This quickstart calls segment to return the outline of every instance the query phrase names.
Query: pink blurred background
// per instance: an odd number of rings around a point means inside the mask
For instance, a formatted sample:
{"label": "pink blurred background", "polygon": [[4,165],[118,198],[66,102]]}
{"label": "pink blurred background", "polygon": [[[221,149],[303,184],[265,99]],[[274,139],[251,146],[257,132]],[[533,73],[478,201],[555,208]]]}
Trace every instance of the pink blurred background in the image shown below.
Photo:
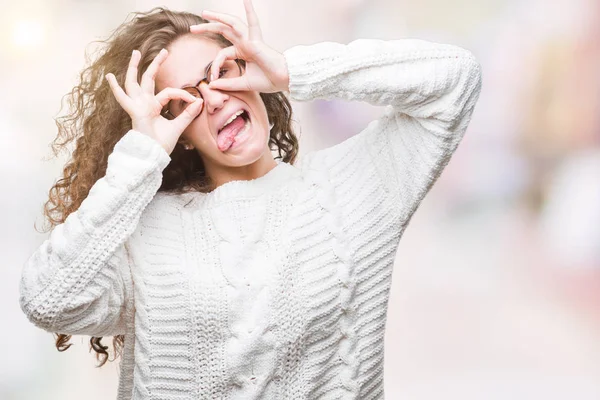
{"label": "pink blurred background", "polygon": [[[467,134],[448,167],[416,213],[399,246],[388,313],[385,362],[386,399],[436,400],[441,399],[600,399],[600,2],[596,0],[370,0],[254,0],[266,43],[281,51],[294,45],[328,41],[348,42],[360,37],[388,39],[417,38],[458,45],[472,51],[483,66],[483,90]],[[57,133],[54,122],[63,95],[71,89],[84,62],[84,50],[91,41],[105,37],[133,11],[144,11],[158,5],[199,13],[203,8],[244,16],[242,0],[196,1],[149,1],[23,0],[2,5],[0,48],[0,144],[5,154],[0,160],[1,202],[5,221],[0,236],[4,266],[0,283],[1,315],[0,399],[104,399],[116,397],[117,362],[96,369],[94,356],[88,352],[88,337],[73,337],[74,346],[63,354],[55,349],[52,335],[32,326],[18,307],[18,284],[21,266],[48,235],[36,232],[32,224],[42,225],[42,205],[52,184],[59,177],[66,155],[51,160],[49,144]],[[316,101],[293,104],[301,141],[301,156],[311,150],[331,146],[357,133],[383,110],[364,103]]]}

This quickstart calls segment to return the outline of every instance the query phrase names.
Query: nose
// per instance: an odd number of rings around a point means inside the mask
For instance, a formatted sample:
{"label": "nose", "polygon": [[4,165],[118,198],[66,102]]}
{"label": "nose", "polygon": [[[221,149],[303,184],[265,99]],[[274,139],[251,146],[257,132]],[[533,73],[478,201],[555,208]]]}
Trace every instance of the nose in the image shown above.
{"label": "nose", "polygon": [[210,89],[206,84],[201,84],[199,88],[200,91],[204,100],[204,106],[206,111],[210,114],[212,114],[222,108],[225,103],[229,98],[229,96],[226,92],[215,89]]}

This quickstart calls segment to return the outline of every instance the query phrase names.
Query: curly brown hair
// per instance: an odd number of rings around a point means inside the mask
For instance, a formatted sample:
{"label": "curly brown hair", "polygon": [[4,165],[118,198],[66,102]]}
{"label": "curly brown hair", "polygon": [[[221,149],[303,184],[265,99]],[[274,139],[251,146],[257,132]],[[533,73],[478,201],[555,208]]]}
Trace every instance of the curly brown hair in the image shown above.
{"label": "curly brown hair", "polygon": [[[64,222],[69,214],[77,210],[96,181],[105,175],[108,158],[115,145],[131,128],[131,119],[115,99],[105,78],[106,73],[113,73],[123,88],[127,67],[132,51],[137,48],[141,53],[138,80],[161,49],[166,48],[178,38],[190,33],[189,26],[209,22],[193,13],[172,11],[158,6],[147,12],[135,12],[105,40],[94,42],[101,45],[95,53],[95,58],[86,53],[86,66],[80,74],[78,83],[66,97],[69,113],[55,119],[59,131],[51,146],[55,156],[70,143],[75,141],[75,147],[70,159],[63,168],[63,175],[49,191],[49,199],[44,205],[44,214],[49,224],[49,230]],[[177,144],[170,156],[172,162],[163,170],[162,184],[158,191],[178,192],[194,191],[207,192],[211,189],[210,180],[206,175],[202,159],[197,152],[186,151],[181,144]],[[293,164],[297,158],[299,144],[292,127],[292,108],[284,93],[259,93],[266,107],[269,121],[273,126],[270,132],[269,147],[278,154],[275,158]],[[90,337],[90,346],[95,352],[100,368],[108,360],[113,361],[121,354],[125,338],[120,334],[113,337],[114,358],[110,360],[107,351],[108,347],[101,343],[102,337]],[[56,333],[55,344],[59,351],[65,351],[71,346],[69,342],[71,335]],[[233,44],[220,34],[207,33],[202,35],[224,48]]]}

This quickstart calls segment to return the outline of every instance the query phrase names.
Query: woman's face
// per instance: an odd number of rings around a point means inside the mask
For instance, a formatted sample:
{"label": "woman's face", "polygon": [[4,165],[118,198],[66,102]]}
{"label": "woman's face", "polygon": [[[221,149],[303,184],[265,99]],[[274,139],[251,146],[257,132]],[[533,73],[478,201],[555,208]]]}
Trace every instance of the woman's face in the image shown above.
{"label": "woman's face", "polygon": [[[232,167],[239,167],[251,164],[264,157],[273,158],[268,145],[270,131],[266,108],[258,92],[254,91],[224,91],[210,88],[203,82],[199,88],[204,100],[203,111],[187,126],[179,141],[190,144],[200,153],[209,175],[217,175],[226,171]],[[217,54],[222,48],[213,41],[191,34],[180,37],[168,47],[169,54],[156,75],[156,88],[157,92],[167,87],[180,88],[194,85],[204,77],[206,66],[213,61]],[[244,133],[245,139],[226,149],[220,149],[217,140],[219,131],[230,117],[240,110],[245,110],[249,116],[248,131]],[[224,135],[225,130],[219,134]]]}

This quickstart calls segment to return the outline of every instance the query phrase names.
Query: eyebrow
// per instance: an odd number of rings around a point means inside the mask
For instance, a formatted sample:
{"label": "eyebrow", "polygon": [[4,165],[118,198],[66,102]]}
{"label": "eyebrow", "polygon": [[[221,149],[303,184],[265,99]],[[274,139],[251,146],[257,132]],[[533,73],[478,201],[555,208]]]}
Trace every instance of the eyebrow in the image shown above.
{"label": "eyebrow", "polygon": [[192,86],[191,84],[186,84],[180,88],[193,87],[197,87],[203,79],[207,77],[210,69],[213,63],[213,61],[212,61],[208,63],[204,70],[204,78],[201,78],[196,84]]}

